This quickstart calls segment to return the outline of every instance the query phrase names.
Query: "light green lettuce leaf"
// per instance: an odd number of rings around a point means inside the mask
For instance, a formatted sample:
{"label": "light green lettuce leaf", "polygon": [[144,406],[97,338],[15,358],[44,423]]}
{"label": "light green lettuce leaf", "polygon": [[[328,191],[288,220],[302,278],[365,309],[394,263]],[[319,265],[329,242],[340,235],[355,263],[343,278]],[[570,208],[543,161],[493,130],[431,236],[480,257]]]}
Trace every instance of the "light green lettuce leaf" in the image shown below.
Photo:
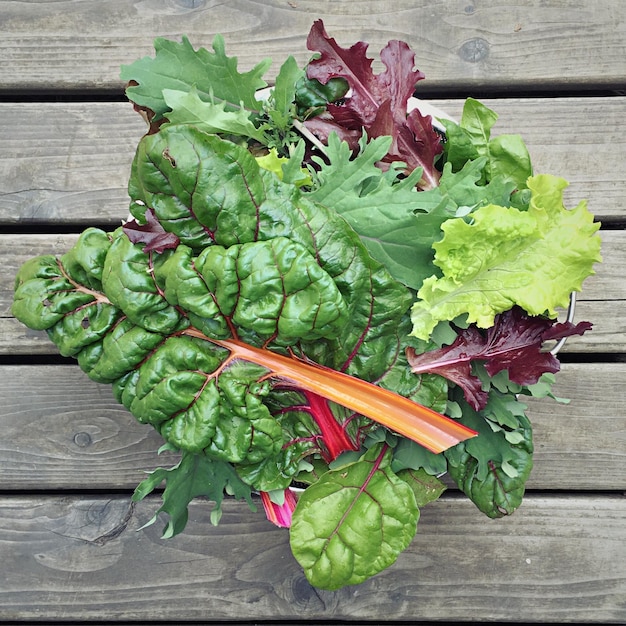
{"label": "light green lettuce leaf", "polygon": [[468,322],[486,328],[492,326],[495,316],[517,304],[533,315],[545,314],[556,318],[556,308],[567,306],[571,291],[581,291],[583,280],[594,273],[593,264],[600,261],[600,237],[594,234],[599,228],[584,201],[570,211],[563,206],[563,189],[568,185],[565,180],[549,175],[539,175],[528,179],[532,202],[527,212],[490,204],[473,212],[471,224],[458,218],[447,221],[442,226],[444,238],[435,244],[435,264],[444,272],[441,278],[433,276],[425,280],[412,309],[413,335],[426,340],[439,321],[452,319],[464,313],[468,313]]}

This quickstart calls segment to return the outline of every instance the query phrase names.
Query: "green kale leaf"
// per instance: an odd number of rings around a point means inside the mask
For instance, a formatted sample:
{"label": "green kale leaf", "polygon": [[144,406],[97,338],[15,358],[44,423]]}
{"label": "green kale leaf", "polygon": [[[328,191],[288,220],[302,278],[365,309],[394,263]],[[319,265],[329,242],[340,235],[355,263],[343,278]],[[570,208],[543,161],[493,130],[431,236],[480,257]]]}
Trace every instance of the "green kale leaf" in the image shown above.
{"label": "green kale leaf", "polygon": [[154,112],[156,119],[163,117],[171,108],[166,101],[164,91],[171,90],[189,92],[195,87],[195,91],[203,101],[214,104],[223,103],[233,110],[238,110],[242,107],[253,111],[261,109],[261,103],[257,100],[256,92],[267,85],[262,77],[272,61],[264,59],[248,72],[240,73],[237,68],[237,58],[226,56],[224,41],[222,35],[217,35],[212,43],[213,53],[201,47],[195,51],[187,37],[183,37],[180,43],[157,37],[154,43],[156,53],[154,58],[144,57],[129,65],[122,66],[121,79],[130,83],[126,93],[131,101]]}

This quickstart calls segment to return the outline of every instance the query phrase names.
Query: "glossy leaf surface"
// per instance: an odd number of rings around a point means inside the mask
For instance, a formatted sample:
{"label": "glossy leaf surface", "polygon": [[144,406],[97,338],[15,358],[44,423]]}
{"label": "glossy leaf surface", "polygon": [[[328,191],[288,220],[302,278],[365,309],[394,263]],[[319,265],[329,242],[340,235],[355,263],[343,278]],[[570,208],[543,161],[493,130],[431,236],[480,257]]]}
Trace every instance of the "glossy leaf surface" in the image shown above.
{"label": "glossy leaf surface", "polygon": [[396,560],[398,554],[408,546],[416,531],[419,514],[411,487],[392,472],[389,466],[390,455],[377,447],[370,450],[361,460],[336,470],[330,470],[304,492],[298,502],[292,518],[291,535],[292,550],[313,585],[326,589],[336,589],[346,585],[358,584],[387,567]]}

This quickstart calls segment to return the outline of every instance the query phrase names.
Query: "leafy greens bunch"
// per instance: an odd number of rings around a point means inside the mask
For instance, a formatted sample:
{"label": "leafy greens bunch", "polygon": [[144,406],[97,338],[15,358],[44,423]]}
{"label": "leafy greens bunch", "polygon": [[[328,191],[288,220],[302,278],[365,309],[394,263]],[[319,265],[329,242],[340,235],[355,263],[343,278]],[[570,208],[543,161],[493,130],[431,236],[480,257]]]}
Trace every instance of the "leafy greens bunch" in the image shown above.
{"label": "leafy greens bunch", "polygon": [[598,229],[584,203],[569,211],[562,204],[563,179],[533,174],[526,146],[518,135],[490,136],[497,116],[479,102],[468,99],[459,125],[442,118],[443,132],[434,129],[432,118],[411,105],[416,84],[423,77],[406,42],[392,41],[380,52],[384,71],[375,75],[363,41],[342,49],[317,20],[309,33],[308,48],[317,53],[303,69],[291,57],[282,64],[273,87],[260,96],[269,60],[242,74],[218,35],[210,51],[163,39],[155,40],[156,53],[121,69],[128,96],[150,125],[137,149],[129,181],[131,219],[112,233],[89,227],[65,255],[32,258],[17,273],[13,314],[30,328],[46,330],[63,355],[74,356],[91,379],[112,385],[116,397],[141,422],[153,425],[181,459],[173,468],[155,470],[138,487],[133,498],[140,500],[165,482],[160,511],[168,515],[165,537],[183,531],[190,500],[203,495],[215,503],[210,521],[218,523],[225,494],[252,502],[258,491],[269,519],[290,529],[291,549],[313,585],[330,590],[361,582],[392,564],[415,535],[420,507],[439,496],[446,486],[436,477],[445,472],[490,518],[510,514],[520,503],[532,464],[532,436],[523,396],[548,396],[559,360],[543,348],[545,342],[585,332],[591,324],[557,323],[555,317],[600,259]]}

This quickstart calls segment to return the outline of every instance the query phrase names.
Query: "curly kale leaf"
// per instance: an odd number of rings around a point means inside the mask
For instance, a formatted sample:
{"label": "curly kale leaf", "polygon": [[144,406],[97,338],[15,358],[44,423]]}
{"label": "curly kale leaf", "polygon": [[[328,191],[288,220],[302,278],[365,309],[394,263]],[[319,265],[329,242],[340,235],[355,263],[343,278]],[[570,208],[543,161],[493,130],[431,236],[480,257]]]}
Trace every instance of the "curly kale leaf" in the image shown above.
{"label": "curly kale leaf", "polygon": [[[448,463],[448,470],[451,477],[462,491],[466,494],[483,513],[492,518],[496,518],[511,514],[520,506],[525,490],[525,485],[533,466],[533,448],[531,423],[522,411],[509,411],[509,417],[516,425],[504,428],[497,426],[486,417],[476,412],[459,396],[458,400],[463,409],[462,422],[478,432],[479,436],[455,446],[444,453]],[[510,396],[509,403],[516,403],[515,396]]]}
{"label": "curly kale leaf", "polygon": [[139,484],[133,495],[133,502],[140,501],[161,485],[165,480],[165,486],[162,496],[162,505],[151,519],[143,527],[153,524],[162,511],[170,517],[163,532],[163,538],[169,538],[181,532],[187,523],[189,503],[196,497],[205,496],[215,504],[210,516],[212,523],[217,524],[222,514],[221,506],[225,493],[247,501],[251,509],[255,510],[251,495],[250,487],[242,482],[230,464],[214,460],[202,453],[197,454],[184,452],[179,463],[169,469],[158,468]]}

